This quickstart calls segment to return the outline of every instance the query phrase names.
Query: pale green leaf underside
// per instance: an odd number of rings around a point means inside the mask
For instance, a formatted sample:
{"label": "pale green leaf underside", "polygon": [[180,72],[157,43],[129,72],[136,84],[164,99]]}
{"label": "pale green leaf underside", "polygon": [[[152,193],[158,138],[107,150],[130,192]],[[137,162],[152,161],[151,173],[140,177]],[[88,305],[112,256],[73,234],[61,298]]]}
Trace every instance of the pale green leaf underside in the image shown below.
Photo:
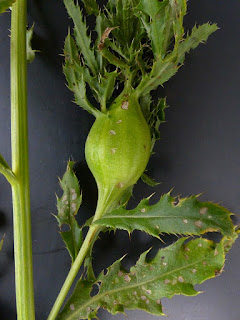
{"label": "pale green leaf underside", "polygon": [[0,14],[6,11],[15,1],[16,0],[0,0]]}
{"label": "pale green leaf underside", "polygon": [[69,231],[61,231],[60,233],[65,243],[73,262],[77,255],[82,243],[82,231],[74,217],[77,213],[81,204],[82,198],[79,187],[78,180],[76,176],[73,171],[73,164],[75,163],[69,161],[67,168],[62,180],[60,180],[60,184],[63,190],[63,194],[62,197],[57,199],[57,204],[58,214],[56,218],[59,224],[61,230],[65,224],[69,227]]}
{"label": "pale green leaf underside", "polygon": [[[223,243],[216,244],[211,241],[203,239],[198,239],[186,242],[186,238],[182,238],[172,245],[158,251],[157,255],[150,262],[147,258],[147,251],[141,255],[136,265],[131,268],[129,273],[122,267],[120,260],[116,261],[113,265],[108,268],[106,276],[102,272],[95,282],[90,282],[82,280],[79,281],[73,294],[58,317],[57,320],[69,320],[90,319],[95,318],[97,310],[101,307],[113,314],[124,312],[124,309],[140,309],[155,315],[163,315],[161,300],[164,297],[170,298],[175,295],[181,295],[193,296],[199,293],[194,289],[194,285],[199,284],[221,272],[225,261]],[[91,298],[90,294],[94,285],[99,285],[99,290],[98,294]]]}
{"label": "pale green leaf underside", "polygon": [[136,229],[144,231],[155,237],[159,237],[159,234],[164,233],[195,235],[199,235],[211,231],[219,231],[226,236],[233,236],[234,228],[230,218],[231,213],[226,209],[216,204],[209,202],[199,202],[196,196],[194,196],[188,198],[178,199],[178,204],[175,204],[176,199],[171,197],[169,193],[162,196],[159,201],[154,205],[149,205],[149,199],[143,199],[135,209],[131,210],[127,210],[123,207],[120,208],[108,213],[93,223],[103,226],[122,229],[131,232]]}

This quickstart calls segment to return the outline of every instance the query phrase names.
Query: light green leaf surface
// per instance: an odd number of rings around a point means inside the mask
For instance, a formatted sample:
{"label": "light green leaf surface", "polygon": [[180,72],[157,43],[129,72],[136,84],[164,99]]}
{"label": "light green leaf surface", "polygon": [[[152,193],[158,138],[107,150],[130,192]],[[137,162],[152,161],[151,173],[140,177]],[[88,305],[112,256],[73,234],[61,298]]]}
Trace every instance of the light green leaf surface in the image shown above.
{"label": "light green leaf surface", "polygon": [[4,12],[10,7],[12,6],[12,4],[17,0],[0,0],[0,14]]}
{"label": "light green leaf surface", "polygon": [[142,181],[148,185],[152,187],[154,187],[160,183],[157,182],[149,176],[144,172],[141,177]]}
{"label": "light green leaf surface", "polygon": [[[75,219],[75,217],[78,211],[82,201],[82,196],[80,192],[78,180],[73,170],[74,162],[69,161],[67,168],[62,180],[60,180],[60,185],[63,190],[63,194],[61,198],[57,198],[57,204],[58,214],[59,215],[55,216],[58,222],[61,232],[60,233],[65,243],[71,257],[73,262],[74,261],[78,253],[82,243],[82,230]],[[62,231],[62,228],[67,226],[70,229],[66,231]]]}
{"label": "light green leaf surface", "polygon": [[96,116],[99,111],[95,108],[91,104],[88,99],[86,91],[86,82],[91,84],[93,88],[97,86],[96,78],[90,76],[89,69],[85,66],[81,66],[80,63],[78,50],[74,41],[69,33],[65,40],[64,51],[65,59],[65,63],[63,67],[63,71],[67,80],[69,89],[74,93],[75,99],[75,103],[90,113]]}
{"label": "light green leaf surface", "polygon": [[143,76],[142,80],[137,89],[140,95],[145,95],[154,90],[160,85],[162,85],[166,82],[177,72],[179,68],[184,62],[185,56],[191,49],[195,49],[200,43],[204,43],[212,33],[216,31],[219,28],[214,24],[207,23],[198,27],[194,27],[190,35],[189,35],[183,40],[178,44],[177,49],[170,53],[163,60],[160,56],[153,64],[151,72],[147,75]]}
{"label": "light green leaf surface", "polygon": [[[157,255],[151,261],[147,257],[148,251],[144,252],[140,257],[136,265],[131,268],[129,272],[124,269],[121,264],[121,260],[117,261],[107,269],[107,274],[101,273],[95,282],[91,282],[83,280],[79,281],[73,294],[58,317],[57,320],[69,320],[90,319],[95,318],[97,310],[101,307],[113,314],[124,312],[125,309],[135,309],[137,308],[158,316],[163,315],[161,300],[163,297],[170,298],[176,295],[181,295],[193,296],[200,293],[194,289],[194,285],[199,284],[221,272],[225,261],[223,243],[216,244],[211,241],[203,239],[197,239],[186,242],[186,238],[182,238],[172,245],[158,251]],[[91,298],[94,293],[93,287],[98,286],[99,292]]]}
{"label": "light green leaf surface", "polygon": [[79,49],[84,58],[85,63],[89,68],[94,75],[96,75],[98,71],[98,66],[94,53],[94,51],[91,46],[91,37],[87,35],[88,29],[86,23],[87,22],[83,20],[83,16],[81,11],[78,5],[75,5],[73,0],[64,0],[64,3],[69,15],[72,19],[74,23],[74,30],[76,42]]}
{"label": "light green leaf surface", "polygon": [[[188,198],[178,199],[171,197],[169,193],[162,196],[160,200],[155,205],[149,205],[149,199],[143,199],[135,209],[131,210],[127,210],[123,207],[120,208],[108,213],[93,223],[104,226],[121,229],[131,232],[136,229],[144,231],[152,236],[159,237],[159,234],[164,233],[195,235],[200,235],[211,231],[219,231],[225,236],[231,237],[234,231],[234,227],[231,221],[231,213],[226,209],[216,204],[209,202],[199,202],[196,196],[194,196]],[[177,205],[174,201],[178,201]]]}

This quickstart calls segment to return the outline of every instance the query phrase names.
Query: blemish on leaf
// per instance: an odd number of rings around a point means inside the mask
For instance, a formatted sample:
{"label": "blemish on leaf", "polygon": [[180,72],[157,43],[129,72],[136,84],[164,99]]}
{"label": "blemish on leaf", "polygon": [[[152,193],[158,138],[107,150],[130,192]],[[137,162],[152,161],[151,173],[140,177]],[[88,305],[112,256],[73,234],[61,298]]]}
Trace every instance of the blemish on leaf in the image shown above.
{"label": "blemish on leaf", "polygon": [[124,101],[121,106],[122,109],[127,110],[128,109],[128,105],[129,105],[128,101]]}
{"label": "blemish on leaf", "polygon": [[91,310],[91,308],[89,307],[87,307],[87,312],[90,312]]}
{"label": "blemish on leaf", "polygon": [[196,273],[198,271],[194,268],[192,271],[192,273]]}
{"label": "blemish on leaf", "polygon": [[136,297],[137,293],[136,290],[135,292],[134,290],[133,295],[135,295]]}
{"label": "blemish on leaf", "polygon": [[200,243],[199,242],[198,247],[202,247],[202,244]]}
{"label": "blemish on leaf", "polygon": [[202,221],[200,220],[196,220],[198,221],[194,221],[196,222],[194,223],[197,228],[201,228],[202,226]]}
{"label": "blemish on leaf", "polygon": [[121,182],[120,182],[115,186],[119,189],[121,188],[125,185]]}
{"label": "blemish on leaf", "polygon": [[141,296],[141,300],[143,300],[143,301],[147,299],[147,297],[145,296]]}
{"label": "blemish on leaf", "polygon": [[141,211],[143,213],[147,212],[146,211],[146,208],[142,208]]}
{"label": "blemish on leaf", "polygon": [[146,290],[147,293],[150,294],[153,292],[149,289],[150,290]]}
{"label": "blemish on leaf", "polygon": [[164,282],[165,284],[169,284],[170,282],[170,280],[169,279],[165,279]]}
{"label": "blemish on leaf", "polygon": [[122,123],[122,120],[121,119],[116,122],[117,123]]}
{"label": "blemish on leaf", "polygon": [[73,193],[72,196],[72,200],[75,200],[77,198],[77,194],[75,193]]}
{"label": "blemish on leaf", "polygon": [[175,278],[172,282],[173,285],[176,285],[177,284],[177,280]]}
{"label": "blemish on leaf", "polygon": [[167,266],[167,263],[165,262],[161,263],[164,265],[162,266]]}
{"label": "blemish on leaf", "polygon": [[187,259],[188,261],[189,257],[187,254],[186,254],[184,254],[185,259]]}
{"label": "blemish on leaf", "polygon": [[117,149],[118,148],[111,148],[110,150],[112,154],[115,154]]}
{"label": "blemish on leaf", "polygon": [[66,201],[67,200],[67,196],[65,194],[62,199],[62,201]]}
{"label": "blemish on leaf", "polygon": [[118,303],[116,300],[112,303],[115,305],[119,304]]}
{"label": "blemish on leaf", "polygon": [[70,310],[74,311],[75,309],[75,308],[74,304],[70,304]]}
{"label": "blemish on leaf", "polygon": [[206,263],[208,262],[204,261],[201,263],[205,266],[208,264]]}
{"label": "blemish on leaf", "polygon": [[126,282],[130,282],[131,280],[130,276],[129,275],[125,275],[124,278],[124,279]]}
{"label": "blemish on leaf", "polygon": [[159,299],[156,301],[158,305],[161,305],[161,300]]}
{"label": "blemish on leaf", "polygon": [[73,211],[76,211],[76,203],[72,203],[71,206]]}
{"label": "blemish on leaf", "polygon": [[214,256],[217,256],[218,254],[219,253],[217,249],[215,249],[214,254]]}
{"label": "blemish on leaf", "polygon": [[146,303],[147,304],[151,303],[150,302],[147,298]]}
{"label": "blemish on leaf", "polygon": [[111,135],[116,135],[116,132],[114,130],[110,130],[109,133]]}
{"label": "blemish on leaf", "polygon": [[187,219],[183,219],[183,221],[186,225],[188,222],[188,220]]}
{"label": "blemish on leaf", "polygon": [[210,215],[207,217],[210,219],[213,217]]}
{"label": "blemish on leaf", "polygon": [[118,276],[121,276],[119,277],[123,276],[123,272],[121,271],[119,271],[118,274]]}
{"label": "blemish on leaf", "polygon": [[208,209],[207,207],[202,207],[199,212],[200,212],[201,215],[207,214],[206,213]]}
{"label": "blemish on leaf", "polygon": [[182,276],[179,276],[178,279],[179,282],[182,283],[184,282],[184,280]]}

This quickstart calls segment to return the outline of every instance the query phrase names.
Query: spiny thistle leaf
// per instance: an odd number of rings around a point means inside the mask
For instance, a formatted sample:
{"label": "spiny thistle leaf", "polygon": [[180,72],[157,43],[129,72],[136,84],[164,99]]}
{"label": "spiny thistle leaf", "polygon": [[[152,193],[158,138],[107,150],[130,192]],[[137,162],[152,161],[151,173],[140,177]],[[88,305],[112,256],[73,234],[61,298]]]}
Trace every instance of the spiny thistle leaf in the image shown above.
{"label": "spiny thistle leaf", "polygon": [[99,14],[99,8],[96,0],[82,0],[84,4],[86,12],[90,15],[92,14],[97,15]]}
{"label": "spiny thistle leaf", "polygon": [[127,230],[129,233],[136,229],[144,231],[152,236],[159,237],[159,233],[167,233],[193,235],[200,235],[210,231],[219,231],[225,236],[231,237],[234,232],[234,226],[230,219],[231,213],[226,209],[216,204],[209,202],[199,202],[196,196],[194,196],[188,198],[178,199],[178,204],[174,204],[176,199],[170,196],[170,192],[162,196],[160,200],[154,205],[149,205],[149,199],[143,199],[135,209],[131,210],[127,210],[123,207],[117,209],[108,213],[98,220],[94,222],[94,224]]}
{"label": "spiny thistle leaf", "polygon": [[85,21],[83,21],[83,16],[81,11],[78,5],[75,5],[73,0],[64,0],[64,3],[69,15],[72,19],[74,23],[75,39],[80,51],[82,54],[84,58],[85,63],[89,68],[94,75],[96,75],[99,69],[97,63],[94,53],[93,49],[91,47],[91,37],[87,35],[87,33],[88,29]]}
{"label": "spiny thistle leaf", "polygon": [[189,52],[191,49],[195,49],[199,44],[205,42],[210,35],[219,28],[214,24],[209,24],[207,23],[198,27],[194,27],[190,35],[178,45],[178,49],[169,54],[163,59],[159,58],[153,63],[152,70],[149,74],[144,76],[141,82],[136,90],[138,90],[140,95],[146,94],[155,89],[160,85],[162,85],[167,81],[177,72],[179,68],[183,63],[185,58],[185,54]]}
{"label": "spiny thistle leaf", "polygon": [[65,40],[64,50],[65,60],[65,64],[63,67],[63,71],[67,80],[69,89],[74,93],[75,97],[75,102],[84,109],[90,113],[96,116],[98,112],[98,110],[92,106],[87,97],[86,91],[86,87],[85,82],[93,84],[95,78],[91,76],[87,67],[85,66],[80,66],[79,54],[75,43],[73,39],[69,33]]}
{"label": "spiny thistle leaf", "polygon": [[[140,309],[155,315],[163,315],[161,300],[163,297],[170,298],[176,295],[194,296],[200,293],[194,289],[194,285],[198,284],[221,273],[225,259],[223,242],[217,244],[211,241],[203,239],[197,239],[186,242],[186,238],[182,238],[175,243],[163,249],[159,250],[156,256],[150,260],[147,257],[149,250],[143,253],[138,260],[136,265],[131,268],[129,273],[121,265],[121,259],[117,261],[107,269],[107,274],[101,273],[95,282],[81,280],[79,281],[73,294],[58,317],[57,320],[68,320],[91,319],[95,317],[98,309],[101,307],[113,314],[124,312],[125,309]],[[92,296],[94,287],[98,286],[99,292],[94,296]]]}
{"label": "spiny thistle leaf", "polygon": [[75,219],[75,215],[76,215],[78,211],[82,201],[82,196],[80,192],[78,180],[74,173],[73,168],[74,162],[68,161],[67,169],[64,175],[62,180],[60,180],[60,185],[63,190],[63,194],[61,198],[57,198],[57,204],[58,214],[59,215],[55,216],[58,222],[60,229],[61,230],[65,224],[71,229],[67,231],[62,231],[60,233],[65,243],[73,262],[77,255],[82,243],[82,230]]}
{"label": "spiny thistle leaf", "polygon": [[161,56],[162,58],[165,56],[173,35],[175,35],[176,41],[177,43],[180,39],[184,32],[182,25],[184,15],[186,14],[186,0],[166,0],[162,1],[154,0],[150,1],[146,0],[141,0],[139,4],[136,9],[136,13],[138,16],[139,12],[137,11],[143,12],[140,15],[141,19],[151,41],[152,47],[153,52],[155,57]]}
{"label": "spiny thistle leaf", "polygon": [[142,181],[148,185],[152,187],[154,187],[159,184],[159,183],[154,180],[145,173],[143,173],[141,177]]}
{"label": "spiny thistle leaf", "polygon": [[27,29],[26,36],[26,44],[27,58],[27,62],[29,63],[33,62],[33,61],[35,58],[35,54],[36,50],[33,50],[31,44],[33,36],[33,33],[34,23],[30,29]]}
{"label": "spiny thistle leaf", "polygon": [[10,7],[12,6],[12,4],[17,0],[0,0],[0,14],[4,12]]}

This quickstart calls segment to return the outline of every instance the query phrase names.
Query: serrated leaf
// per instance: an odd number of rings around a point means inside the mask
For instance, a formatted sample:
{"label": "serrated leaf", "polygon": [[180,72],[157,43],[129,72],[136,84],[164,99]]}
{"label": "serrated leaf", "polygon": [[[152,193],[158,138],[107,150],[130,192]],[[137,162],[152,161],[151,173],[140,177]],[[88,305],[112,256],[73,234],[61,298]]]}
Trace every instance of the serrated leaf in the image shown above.
{"label": "serrated leaf", "polygon": [[[82,200],[82,196],[80,192],[78,180],[73,170],[74,162],[69,161],[67,168],[62,180],[60,180],[60,184],[63,191],[62,197],[57,199],[57,204],[58,214],[59,215],[55,216],[58,222],[61,232],[60,233],[65,243],[73,262],[74,261],[78,253],[82,243],[82,230],[79,226],[75,218],[81,204]],[[62,231],[62,229],[66,225],[71,229],[67,231]]]}
{"label": "serrated leaf", "polygon": [[182,26],[183,18],[186,13],[186,0],[165,0],[161,1],[155,0],[150,1],[146,0],[141,0],[139,4],[136,9],[136,13],[137,15],[139,10],[143,13],[140,17],[151,41],[152,45],[152,49],[155,56],[164,58],[171,41],[172,37],[175,36],[175,40],[178,44],[184,32],[184,30]]}
{"label": "serrated leaf", "polygon": [[12,4],[17,0],[0,0],[0,14],[4,12],[10,7],[12,6]]}
{"label": "serrated leaf", "polygon": [[[113,314],[124,312],[125,309],[140,309],[155,315],[163,315],[161,300],[163,297],[170,298],[176,295],[181,295],[193,296],[200,293],[194,289],[194,285],[199,284],[221,272],[225,261],[223,243],[217,244],[211,241],[203,239],[198,239],[190,241],[186,243],[186,238],[182,238],[175,243],[163,249],[159,250],[156,256],[150,260],[146,257],[149,251],[144,252],[140,257],[136,265],[131,268],[129,273],[121,265],[121,259],[117,261],[107,269],[107,274],[101,273],[95,282],[91,282],[82,280],[79,281],[73,294],[58,317],[57,320],[68,320],[91,319],[95,317],[98,309],[101,307]],[[91,297],[94,292],[93,288],[98,286],[99,290],[95,296]]]}
{"label": "serrated leaf", "polygon": [[160,57],[153,63],[152,70],[148,75],[143,76],[142,80],[137,89],[139,95],[143,95],[147,94],[153,90],[155,90],[158,86],[162,85],[166,82],[177,72],[179,68],[183,63],[186,55],[191,49],[195,49],[200,43],[204,43],[212,33],[216,31],[219,28],[214,24],[205,24],[198,27],[193,27],[191,35],[188,35],[186,39],[182,40],[180,44],[178,44],[177,49],[167,55],[165,59],[163,59]]}
{"label": "serrated leaf", "polygon": [[81,66],[80,63],[78,51],[75,42],[69,33],[65,40],[64,50],[65,60],[65,64],[63,67],[63,71],[67,80],[69,89],[74,93],[75,98],[75,102],[81,107],[96,117],[99,111],[95,108],[92,105],[89,101],[87,97],[85,81],[93,84],[94,78],[90,74],[88,68],[85,66]]}
{"label": "serrated leaf", "polygon": [[94,224],[122,229],[131,232],[136,229],[144,231],[152,236],[159,237],[159,234],[164,233],[195,235],[200,235],[210,231],[219,231],[225,236],[231,237],[234,232],[234,227],[231,221],[231,213],[226,209],[216,204],[209,202],[199,202],[196,196],[194,196],[188,198],[178,199],[178,203],[175,205],[176,198],[171,197],[169,192],[168,194],[163,195],[157,203],[153,205],[149,205],[149,199],[143,199],[135,209],[127,210],[124,208],[119,208],[113,211],[109,212],[100,219],[94,222]]}
{"label": "serrated leaf", "polygon": [[91,47],[91,37],[87,35],[88,27],[87,29],[86,21],[83,20],[83,16],[79,6],[74,4],[74,0],[64,0],[64,3],[69,15],[72,19],[74,23],[75,38],[79,49],[84,58],[84,60],[86,64],[94,75],[96,75],[98,71],[98,67],[96,59],[94,54],[94,50]]}
{"label": "serrated leaf", "polygon": [[153,150],[154,146],[156,141],[160,139],[160,134],[159,127],[161,123],[165,122],[165,110],[167,107],[166,98],[162,98],[158,100],[157,104],[150,105],[150,111],[148,121],[149,126],[151,131],[152,143],[151,150]]}
{"label": "serrated leaf", "polygon": [[92,14],[97,15],[99,14],[99,8],[96,0],[82,0],[84,4],[86,12],[90,15]]}
{"label": "serrated leaf", "polygon": [[27,29],[26,34],[26,46],[27,58],[27,62],[29,63],[33,62],[33,61],[35,58],[35,54],[36,50],[33,50],[31,44],[31,42],[33,37],[33,33],[34,23],[30,29]]}
{"label": "serrated leaf", "polygon": [[216,31],[218,30],[218,28],[216,24],[211,24],[207,23],[200,26],[194,26],[192,30],[190,35],[188,35],[184,41],[179,45],[178,52],[178,57],[177,62],[181,64],[183,63],[185,58],[185,54],[189,52],[191,49],[195,49],[200,43],[205,43],[210,35]]}
{"label": "serrated leaf", "polygon": [[141,177],[142,181],[148,185],[152,187],[154,187],[159,184],[159,183],[154,180],[145,173],[143,173]]}

